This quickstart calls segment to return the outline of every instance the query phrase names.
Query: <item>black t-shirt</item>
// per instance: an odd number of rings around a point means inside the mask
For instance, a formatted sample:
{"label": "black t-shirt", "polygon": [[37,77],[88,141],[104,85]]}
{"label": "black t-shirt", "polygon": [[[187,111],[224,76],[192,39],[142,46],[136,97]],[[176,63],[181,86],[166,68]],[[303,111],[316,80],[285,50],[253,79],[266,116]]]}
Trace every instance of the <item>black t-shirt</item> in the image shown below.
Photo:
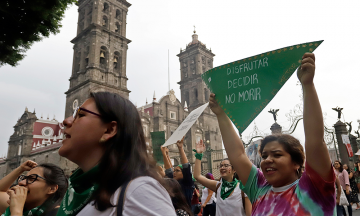
{"label": "black t-shirt", "polygon": [[[185,163],[187,164],[182,164],[183,168],[182,171],[183,175],[183,179],[178,180],[178,181],[181,186],[185,197],[189,206],[191,207],[191,202],[193,194],[194,188],[194,183],[192,179],[192,175],[191,170],[190,163]],[[165,172],[166,176],[170,178],[173,178],[173,172],[171,169],[167,169]]]}

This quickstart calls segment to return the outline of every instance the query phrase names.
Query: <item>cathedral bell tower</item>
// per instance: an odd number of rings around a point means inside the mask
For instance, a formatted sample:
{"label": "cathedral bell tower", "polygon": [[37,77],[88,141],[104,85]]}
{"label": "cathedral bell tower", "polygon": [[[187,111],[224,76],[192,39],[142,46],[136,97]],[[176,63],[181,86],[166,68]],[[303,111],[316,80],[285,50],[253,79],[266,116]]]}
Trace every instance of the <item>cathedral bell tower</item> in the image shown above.
{"label": "cathedral bell tower", "polygon": [[[179,57],[181,73],[181,81],[179,82],[181,93],[181,103],[182,107],[187,107],[189,112],[190,112],[209,101],[210,91],[202,80],[201,75],[208,70],[213,69],[213,57],[216,55],[212,53],[211,49],[207,49],[206,45],[199,41],[195,29],[192,37],[192,41],[187,45],[185,50],[180,49],[180,53],[177,56]],[[222,145],[221,136],[219,131],[217,119],[214,113],[207,107],[189,131],[185,137],[185,140],[187,151],[190,152],[195,148],[195,144],[202,139],[205,143],[206,147],[215,150],[222,150]],[[190,162],[195,162],[195,157],[189,157]],[[209,163],[210,168],[218,165]],[[215,157],[221,161],[222,157]]]}
{"label": "cathedral bell tower", "polygon": [[103,91],[107,91],[120,94],[128,99],[130,91],[127,89],[126,62],[128,45],[131,41],[126,38],[126,15],[131,4],[124,0],[78,0],[79,11],[77,36],[72,41],[74,51],[72,73],[70,79],[70,87],[66,93],[66,100],[65,117],[72,115],[74,109],[82,104],[89,96],[89,92]]}
{"label": "cathedral bell tower", "polygon": [[188,106],[189,112],[209,101],[210,92],[206,85],[201,78],[201,74],[213,68],[213,58],[215,55],[212,51],[206,48],[206,45],[199,41],[195,29],[192,37],[192,41],[187,45],[185,50],[180,49],[180,52],[177,56],[179,57],[181,72],[181,81],[177,83],[180,85],[181,93],[181,101],[183,108],[185,105],[185,101]]}

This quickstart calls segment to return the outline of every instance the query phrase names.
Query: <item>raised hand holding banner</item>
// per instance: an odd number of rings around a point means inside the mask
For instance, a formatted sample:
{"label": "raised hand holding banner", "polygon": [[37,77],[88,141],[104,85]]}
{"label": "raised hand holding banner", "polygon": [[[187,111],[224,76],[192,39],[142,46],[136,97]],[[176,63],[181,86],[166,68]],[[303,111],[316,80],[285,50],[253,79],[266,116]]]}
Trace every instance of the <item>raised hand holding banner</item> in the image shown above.
{"label": "raised hand holding banner", "polygon": [[196,121],[203,112],[208,105],[210,103],[207,103],[197,108],[190,113],[175,131],[172,135],[165,143],[163,146],[167,146],[176,143],[179,139],[180,141],[187,132],[188,132],[191,127]]}
{"label": "raised hand holding banner", "polygon": [[262,110],[263,110],[294,72],[301,64],[302,56],[307,52],[312,52],[324,41],[313,42],[295,45],[264,53],[216,67],[202,74],[202,78],[210,90],[216,95],[216,99],[218,103],[238,129],[241,134],[256,117]]}

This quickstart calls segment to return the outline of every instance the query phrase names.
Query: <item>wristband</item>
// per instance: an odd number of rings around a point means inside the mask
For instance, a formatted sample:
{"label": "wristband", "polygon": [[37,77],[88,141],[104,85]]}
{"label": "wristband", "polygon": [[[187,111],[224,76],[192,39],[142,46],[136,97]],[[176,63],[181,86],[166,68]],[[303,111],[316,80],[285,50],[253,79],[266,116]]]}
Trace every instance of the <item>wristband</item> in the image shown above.
{"label": "wristband", "polygon": [[193,150],[195,153],[195,158],[199,159],[201,162],[203,155],[203,153],[197,153],[197,152],[194,148]]}

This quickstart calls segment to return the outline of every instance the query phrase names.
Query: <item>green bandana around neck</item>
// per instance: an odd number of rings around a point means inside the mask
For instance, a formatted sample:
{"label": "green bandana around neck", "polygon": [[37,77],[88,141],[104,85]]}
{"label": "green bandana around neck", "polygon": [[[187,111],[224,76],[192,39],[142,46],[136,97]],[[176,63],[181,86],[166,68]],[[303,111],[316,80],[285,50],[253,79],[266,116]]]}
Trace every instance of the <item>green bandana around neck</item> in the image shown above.
{"label": "green bandana around neck", "polygon": [[221,189],[221,193],[220,195],[223,200],[225,200],[233,191],[237,185],[239,181],[236,178],[234,181],[230,182],[224,181],[226,180],[222,179]]}
{"label": "green bandana around neck", "polygon": [[[22,215],[25,216],[39,216],[43,213],[44,213],[46,207],[44,206],[40,208],[38,207],[36,207],[30,210],[24,211]],[[1,216],[11,216],[10,208],[9,206],[6,210]]]}
{"label": "green bandana around neck", "polygon": [[99,169],[98,165],[92,168],[92,169],[85,173],[80,169],[76,171],[71,175],[69,180],[70,182],[69,187],[64,197],[58,212],[56,216],[71,216],[75,215],[79,212],[91,201],[93,193],[98,189],[98,185],[93,181],[98,177]]}

